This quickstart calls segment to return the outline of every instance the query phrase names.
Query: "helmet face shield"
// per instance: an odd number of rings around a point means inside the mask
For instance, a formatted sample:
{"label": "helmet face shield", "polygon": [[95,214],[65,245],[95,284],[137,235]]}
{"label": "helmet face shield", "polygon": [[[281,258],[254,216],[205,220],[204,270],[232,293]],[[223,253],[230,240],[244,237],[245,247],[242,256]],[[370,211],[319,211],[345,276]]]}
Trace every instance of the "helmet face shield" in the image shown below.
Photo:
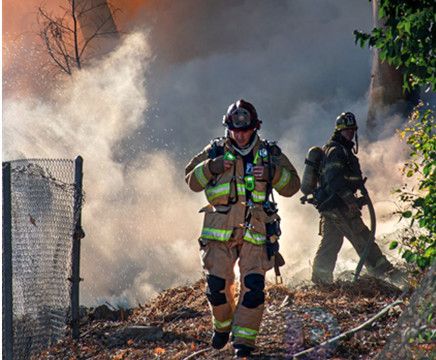
{"label": "helmet face shield", "polygon": [[230,130],[240,131],[252,129],[259,129],[260,127],[261,121],[258,117],[256,110],[252,104],[242,99],[240,99],[234,103],[229,106],[227,111],[223,118],[223,125],[227,127]]}
{"label": "helmet face shield", "polygon": [[230,128],[238,130],[251,129],[253,126],[251,119],[251,115],[249,111],[243,108],[236,108],[235,110],[231,112],[230,117]]}

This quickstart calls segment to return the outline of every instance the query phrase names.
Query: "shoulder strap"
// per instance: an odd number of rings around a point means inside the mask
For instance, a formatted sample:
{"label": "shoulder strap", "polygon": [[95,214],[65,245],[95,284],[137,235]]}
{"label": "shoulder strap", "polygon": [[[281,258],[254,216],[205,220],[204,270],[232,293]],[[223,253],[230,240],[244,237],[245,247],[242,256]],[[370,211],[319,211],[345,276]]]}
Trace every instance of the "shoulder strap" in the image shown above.
{"label": "shoulder strap", "polygon": [[273,153],[277,152],[278,153],[273,155],[278,156],[282,153],[281,152],[280,148],[276,145],[276,142],[271,142],[267,140],[262,140],[262,145],[267,151],[267,158],[269,178],[267,182],[267,184],[266,193],[265,198],[267,202],[269,198],[271,195],[272,202],[275,203],[274,196],[272,189],[272,157]]}
{"label": "shoulder strap", "polygon": [[282,152],[276,141],[271,141],[264,139],[262,139],[261,142],[262,145],[270,152],[272,156],[280,156],[280,155]]}
{"label": "shoulder strap", "polygon": [[[326,155],[327,155],[327,151],[331,148],[336,146],[341,148],[347,160],[347,163],[349,166],[350,162],[350,155],[345,146],[342,144],[336,141],[332,141],[328,143],[323,147],[323,148],[325,155]],[[327,157],[325,156],[324,160]],[[324,166],[324,163],[323,164]]]}

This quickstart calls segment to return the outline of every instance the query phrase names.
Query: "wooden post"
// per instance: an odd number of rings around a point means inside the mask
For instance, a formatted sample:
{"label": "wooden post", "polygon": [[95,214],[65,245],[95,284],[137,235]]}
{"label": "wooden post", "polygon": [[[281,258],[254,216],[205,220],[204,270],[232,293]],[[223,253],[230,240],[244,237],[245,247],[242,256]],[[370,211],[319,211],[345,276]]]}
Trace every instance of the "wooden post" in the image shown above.
{"label": "wooden post", "polygon": [[3,278],[2,296],[3,308],[3,359],[8,360],[13,360],[13,290],[12,247],[12,213],[11,209],[12,205],[11,196],[11,162],[4,162],[2,171],[3,181],[3,220],[2,224],[3,228],[2,234],[3,238],[2,266]]}
{"label": "wooden post", "polygon": [[80,276],[80,254],[81,240],[84,236],[81,224],[82,188],[83,172],[83,158],[79,155],[75,160],[75,181],[74,204],[74,218],[76,222],[73,236],[72,255],[72,274],[70,279],[71,281],[71,295],[72,337],[78,341],[80,335],[79,326],[80,319],[79,314],[79,287],[81,279]]}

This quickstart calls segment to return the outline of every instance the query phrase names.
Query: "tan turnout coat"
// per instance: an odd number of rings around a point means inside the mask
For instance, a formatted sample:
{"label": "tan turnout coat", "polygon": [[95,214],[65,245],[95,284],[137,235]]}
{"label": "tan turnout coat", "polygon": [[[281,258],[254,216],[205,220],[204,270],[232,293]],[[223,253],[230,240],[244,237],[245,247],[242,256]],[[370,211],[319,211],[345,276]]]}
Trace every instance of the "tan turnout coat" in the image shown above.
{"label": "tan turnout coat", "polygon": [[[233,147],[229,138],[221,140],[224,146],[224,152],[230,151],[236,158],[233,167],[216,177],[211,173],[208,165],[211,160],[208,155],[211,145],[207,146],[189,162],[185,170],[185,179],[191,190],[199,192],[204,190],[208,204],[199,211],[205,213],[202,232],[200,237],[208,240],[227,241],[231,238],[233,231],[240,228],[243,232],[243,239],[256,245],[263,245],[266,240],[266,223],[272,220],[264,211],[262,205],[265,199],[267,187],[267,181],[256,180],[252,196],[253,205],[247,208],[244,175],[244,166],[242,157]],[[268,167],[268,156],[271,155],[272,162],[276,169],[272,182],[273,188],[282,196],[289,197],[296,193],[300,186],[300,180],[294,167],[286,156],[274,145],[266,147],[266,142],[257,138],[253,151],[254,157],[254,166],[261,165]],[[265,157],[265,151],[258,151],[263,148],[267,148],[270,154]],[[252,216],[246,216],[246,211],[250,212]],[[245,218],[251,219],[246,223]],[[272,217],[278,217],[275,213]]]}

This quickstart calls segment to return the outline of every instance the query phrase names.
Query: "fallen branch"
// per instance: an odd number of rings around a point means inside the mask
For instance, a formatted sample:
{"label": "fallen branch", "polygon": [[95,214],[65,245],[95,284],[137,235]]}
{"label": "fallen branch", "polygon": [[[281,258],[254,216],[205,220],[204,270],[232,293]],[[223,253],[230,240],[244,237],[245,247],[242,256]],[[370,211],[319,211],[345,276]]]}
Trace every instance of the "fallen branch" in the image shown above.
{"label": "fallen branch", "polygon": [[187,360],[192,359],[197,356],[212,349],[212,347],[207,347],[207,348],[199,350],[184,358],[183,360]]}
{"label": "fallen branch", "polygon": [[279,307],[279,308],[283,308],[283,307],[288,305],[289,301],[289,295],[286,295],[286,296],[283,301]]}
{"label": "fallen branch", "polygon": [[105,301],[105,303],[112,311],[116,311],[119,310],[112,305],[112,304],[107,301]]}
{"label": "fallen branch", "polygon": [[271,305],[267,307],[266,306],[266,311],[270,314],[275,314],[284,307],[288,305],[289,303],[289,295],[286,295],[284,299],[280,305]]}
{"label": "fallen branch", "polygon": [[80,337],[83,338],[94,331],[95,330],[100,326],[100,323],[97,323],[92,325],[89,327],[91,328],[86,331],[80,334]]}
{"label": "fallen branch", "polygon": [[402,300],[398,300],[384,308],[378,313],[374,316],[362,324],[350,330],[330,339],[323,342],[318,345],[308,349],[292,355],[291,356],[292,359],[296,359],[301,356],[305,355],[315,350],[334,343],[337,341],[347,337],[365,328],[374,322],[381,317],[393,307],[397,305],[404,303]]}

